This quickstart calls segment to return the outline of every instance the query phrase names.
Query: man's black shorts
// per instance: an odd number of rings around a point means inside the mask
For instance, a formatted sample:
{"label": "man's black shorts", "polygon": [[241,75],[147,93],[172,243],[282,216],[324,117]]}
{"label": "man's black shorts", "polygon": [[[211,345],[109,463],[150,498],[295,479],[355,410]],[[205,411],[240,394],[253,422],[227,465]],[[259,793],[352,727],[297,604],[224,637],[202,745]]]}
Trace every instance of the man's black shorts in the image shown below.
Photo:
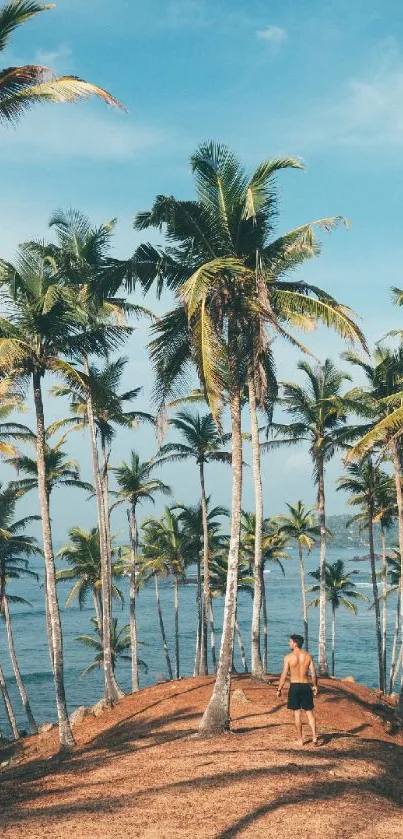
{"label": "man's black shorts", "polygon": [[294,711],[302,709],[306,711],[313,710],[314,705],[313,700],[313,694],[311,686],[307,683],[291,683],[289,690],[287,708]]}

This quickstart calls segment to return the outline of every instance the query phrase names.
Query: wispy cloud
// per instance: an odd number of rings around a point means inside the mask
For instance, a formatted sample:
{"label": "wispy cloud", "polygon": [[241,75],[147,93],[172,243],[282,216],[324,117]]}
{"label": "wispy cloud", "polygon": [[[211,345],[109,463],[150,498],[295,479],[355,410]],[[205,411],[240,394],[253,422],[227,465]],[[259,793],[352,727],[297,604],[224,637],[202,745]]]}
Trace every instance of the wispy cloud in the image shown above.
{"label": "wispy cloud", "polygon": [[270,25],[264,29],[260,29],[256,31],[256,35],[258,39],[266,42],[274,46],[280,46],[288,40],[288,35],[287,31],[283,28],[276,25]]}
{"label": "wispy cloud", "polygon": [[52,51],[37,50],[35,57],[35,63],[47,66],[61,74],[62,73],[73,72],[72,67],[72,48],[66,43],[61,43],[57,48]]}
{"label": "wispy cloud", "polygon": [[284,134],[288,136],[291,129],[294,141],[301,147],[334,147],[338,146],[379,149],[399,149],[403,147],[403,59],[388,49],[387,53],[378,50],[376,63],[370,72],[347,80],[336,98],[329,105],[329,97],[325,100],[319,100],[307,108],[304,101],[303,113],[299,113],[294,104],[293,116],[287,119],[283,127]]}
{"label": "wispy cloud", "polygon": [[97,113],[88,106],[67,106],[57,105],[44,109],[39,108],[26,116],[17,129],[7,129],[2,136],[2,160],[17,161],[22,164],[35,160],[46,160],[75,158],[96,161],[110,161],[123,162],[143,155],[169,140],[167,133],[158,128],[131,121],[129,117],[111,112]]}

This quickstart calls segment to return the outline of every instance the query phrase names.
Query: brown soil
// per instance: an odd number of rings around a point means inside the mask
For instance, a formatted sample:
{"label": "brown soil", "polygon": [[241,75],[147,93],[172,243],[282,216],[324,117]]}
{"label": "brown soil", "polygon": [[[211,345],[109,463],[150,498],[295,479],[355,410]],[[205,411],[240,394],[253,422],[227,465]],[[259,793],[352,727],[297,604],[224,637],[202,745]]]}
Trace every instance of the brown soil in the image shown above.
{"label": "brown soil", "polygon": [[11,758],[11,763],[0,770],[0,834],[3,839],[86,839],[136,837],[143,839],[226,839],[232,837],[275,837],[291,839],[397,839],[403,836],[403,736],[385,733],[384,719],[393,712],[378,701],[374,692],[357,685],[333,680],[323,681],[316,705],[322,745],[315,748],[310,742],[309,728],[303,728],[307,743],[303,749],[296,747],[292,716],[285,708],[285,700],[277,700],[274,686],[238,676],[233,682],[233,690],[241,688],[248,699],[231,701],[233,733],[205,741],[193,736],[214,684],[209,677],[161,684],[127,697],[99,718],[90,717],[75,729],[77,747],[69,757],[57,757],[57,731],[26,739],[16,750],[0,751],[0,763]]}

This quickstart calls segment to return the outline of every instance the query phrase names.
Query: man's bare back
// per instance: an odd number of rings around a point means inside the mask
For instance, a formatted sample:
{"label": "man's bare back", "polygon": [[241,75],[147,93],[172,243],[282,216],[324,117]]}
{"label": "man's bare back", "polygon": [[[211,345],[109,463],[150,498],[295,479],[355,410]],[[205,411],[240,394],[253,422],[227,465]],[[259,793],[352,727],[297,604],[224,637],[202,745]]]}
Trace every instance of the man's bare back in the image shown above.
{"label": "man's bare back", "polygon": [[293,652],[286,656],[285,660],[288,664],[290,679],[290,683],[308,683],[309,679],[309,671],[312,667],[313,662],[312,657],[309,653],[299,649],[293,650]]}

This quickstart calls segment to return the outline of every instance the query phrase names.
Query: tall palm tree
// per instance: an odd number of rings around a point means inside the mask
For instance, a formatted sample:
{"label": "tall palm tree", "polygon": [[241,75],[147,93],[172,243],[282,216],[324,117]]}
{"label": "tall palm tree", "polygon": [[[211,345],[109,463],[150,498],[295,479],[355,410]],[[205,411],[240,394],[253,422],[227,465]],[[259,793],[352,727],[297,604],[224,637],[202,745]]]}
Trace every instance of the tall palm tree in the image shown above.
{"label": "tall palm tree", "polygon": [[[133,259],[134,273],[146,290],[156,281],[158,292],[165,284],[176,292],[180,304],[157,323],[151,353],[158,379],[157,397],[160,402],[184,390],[191,365],[195,365],[213,417],[219,423],[223,402],[230,406],[232,450],[232,491],[231,534],[228,569],[228,581],[219,665],[215,687],[207,710],[201,722],[200,733],[222,732],[229,727],[230,678],[236,607],[242,483],[241,389],[245,381],[245,365],[254,355],[256,373],[261,361],[260,348],[266,343],[261,335],[258,354],[252,350],[251,325],[256,336],[270,324],[275,331],[286,334],[282,323],[310,318],[330,324],[345,337],[356,340],[360,335],[347,310],[316,288],[300,283],[296,287],[276,279],[287,256],[287,267],[290,268],[290,249],[297,255],[303,249],[316,252],[312,225],[307,225],[272,242],[273,178],[282,168],[300,168],[301,162],[288,158],[262,162],[249,178],[233,153],[224,146],[210,142],[202,144],[191,159],[197,193],[195,201],[178,201],[172,197],[158,196],[150,212],[139,213],[134,224],[141,230],[151,227],[165,228],[168,248],[160,249],[148,244],[140,246]],[[323,226],[334,227],[335,219],[322,221]]]}
{"label": "tall palm tree", "polygon": [[[113,617],[111,623],[111,637],[112,665],[115,672],[117,661],[130,661],[131,657],[125,653],[130,649],[130,634],[128,625],[123,626],[118,630],[117,618]],[[103,667],[103,638],[102,629],[96,618],[91,618],[91,622],[94,624],[96,636],[84,635],[78,636],[75,640],[94,650],[96,654],[93,662],[83,671],[82,676],[86,675],[95,669]],[[147,671],[147,665],[143,660],[139,659],[137,663]]]}
{"label": "tall palm tree", "polygon": [[[385,347],[377,347],[372,363],[365,364],[359,357],[352,353],[348,353],[348,361],[364,370],[367,380],[367,387],[356,391],[356,408],[367,420],[367,424],[362,429],[361,438],[350,451],[348,459],[361,458],[368,452],[387,449],[392,460],[395,484],[398,519],[399,550],[401,561],[400,590],[400,609],[401,631],[403,635],[403,501],[402,478],[402,446],[401,442],[403,410],[402,376],[403,372],[403,344],[394,351]],[[398,713],[399,717],[403,720],[403,677],[402,675]],[[403,297],[400,289],[392,289],[397,305],[402,305]]]}
{"label": "tall palm tree", "polygon": [[396,520],[397,515],[396,492],[394,479],[384,472],[379,478],[376,489],[375,511],[374,522],[379,522],[381,531],[382,557],[382,568],[381,572],[382,588],[382,652],[384,676],[384,684],[387,685],[387,578],[388,574],[386,536],[388,531],[392,528]]}
{"label": "tall palm tree", "polygon": [[[29,108],[40,102],[62,102],[73,103],[80,99],[95,95],[103,99],[107,104],[122,107],[119,102],[102,88],[74,76],[58,76],[47,67],[35,65],[27,65],[18,67],[9,67],[0,71],[0,122],[14,122]],[[53,8],[53,4],[46,4],[30,0],[9,0],[0,10],[0,52],[5,50],[13,33],[23,24],[38,14]]]}
{"label": "tall palm tree", "polygon": [[296,542],[299,558],[301,590],[304,630],[305,648],[309,650],[308,616],[307,609],[305,573],[305,569],[303,551],[305,550],[309,553],[312,549],[316,541],[316,537],[320,536],[320,529],[316,523],[314,511],[307,508],[300,499],[294,506],[287,503],[289,515],[281,515],[277,517],[277,521],[280,533],[286,535],[288,539]]}
{"label": "tall palm tree", "polygon": [[[202,582],[201,563],[203,558],[204,544],[204,519],[201,501],[198,505],[193,506],[178,504],[173,508],[178,514],[178,518],[181,523],[183,539],[183,548],[187,566],[196,563],[197,573],[197,615],[198,621],[197,625],[194,675],[200,675],[201,644],[203,615],[202,602]],[[209,554],[208,562],[223,548],[223,536],[221,532],[221,525],[217,518],[229,516],[228,508],[218,506],[211,508],[209,495],[206,499]],[[216,671],[217,663],[215,645],[215,633],[213,611],[210,601],[209,614],[211,649],[211,655],[214,673]]]}
{"label": "tall palm tree", "polygon": [[67,711],[64,686],[62,633],[57,595],[52,534],[46,478],[46,437],[42,387],[42,379],[48,371],[63,373],[75,377],[74,368],[64,359],[73,353],[80,329],[78,313],[73,300],[65,291],[54,272],[54,265],[37,245],[26,244],[20,247],[16,265],[0,262],[0,277],[5,315],[0,320],[0,369],[5,370],[21,380],[30,378],[32,383],[35,409],[39,500],[41,513],[46,576],[46,591],[51,631],[50,656],[54,676],[61,748],[70,748],[74,742]]}
{"label": "tall palm tree", "polygon": [[401,605],[400,596],[400,585],[401,565],[399,549],[394,547],[391,555],[387,556],[386,560],[387,566],[387,579],[389,583],[386,593],[381,596],[388,598],[392,594],[396,594],[396,609],[391,658],[391,663],[389,677],[389,694],[393,691],[398,672],[399,659],[401,654],[398,657],[398,643],[400,627],[400,611]]}
{"label": "tall palm tree", "polygon": [[73,208],[66,212],[59,210],[51,218],[50,225],[56,236],[56,244],[47,246],[47,254],[57,267],[58,275],[73,297],[80,311],[80,327],[76,350],[76,354],[82,365],[79,386],[74,379],[75,392],[85,400],[91,452],[94,486],[97,504],[101,548],[103,613],[105,701],[111,703],[123,695],[117,683],[111,666],[110,639],[111,587],[111,562],[108,538],[108,511],[100,472],[96,420],[94,412],[94,384],[98,393],[100,388],[91,373],[89,358],[93,353],[105,357],[120,346],[131,332],[125,321],[125,314],[142,309],[116,296],[127,268],[125,263],[123,272],[120,261],[110,256],[115,220],[93,228],[88,218]]}
{"label": "tall palm tree", "polygon": [[[221,554],[217,553],[211,563],[211,592],[213,597],[225,597],[228,568],[228,559],[227,554]],[[250,567],[247,561],[241,560],[238,571],[238,577],[237,584],[238,592],[245,592],[252,596],[253,594],[253,577],[250,573]],[[245,674],[248,670],[244,643],[237,616],[235,617],[235,631],[237,636],[241,659]]]}
{"label": "tall palm tree", "polygon": [[179,602],[178,589],[179,581],[184,579],[185,573],[186,557],[184,551],[184,543],[178,518],[170,508],[166,507],[163,515],[160,519],[150,518],[143,523],[143,551],[144,561],[141,572],[147,576],[154,576],[159,618],[168,668],[169,676],[173,678],[162,621],[162,617],[160,609],[158,587],[158,576],[173,576],[174,602],[175,649],[175,669],[176,679],[180,678],[179,620]]}
{"label": "tall palm tree", "polygon": [[26,526],[33,520],[38,520],[39,516],[29,516],[15,521],[15,510],[17,499],[17,495],[10,485],[3,490],[0,485],[0,614],[4,617],[10,657],[16,682],[24,709],[27,717],[31,733],[37,733],[38,728],[34,717],[20,670],[13,637],[11,616],[9,609],[9,603],[17,603],[28,605],[27,601],[17,595],[13,595],[8,592],[8,585],[10,581],[17,580],[24,576],[33,578],[37,581],[39,576],[28,568],[28,558],[41,552],[35,538],[25,534]]}
{"label": "tall palm tree", "polygon": [[[74,527],[69,530],[69,542],[57,551],[56,558],[67,562],[70,567],[61,569],[56,572],[56,582],[74,581],[66,600],[66,607],[69,607],[77,599],[80,609],[85,606],[88,596],[92,594],[97,625],[102,629],[103,616],[101,591],[102,587],[100,540],[98,527],[88,531],[80,527]],[[112,549],[112,596],[123,605],[124,599],[121,590],[113,583],[114,579],[122,578],[125,572],[124,565],[120,557],[120,549]]]}
{"label": "tall palm tree", "polygon": [[209,623],[210,609],[209,558],[209,541],[207,505],[205,483],[205,465],[210,462],[231,463],[231,454],[222,451],[222,445],[229,437],[219,435],[213,416],[209,413],[204,415],[194,414],[187,410],[182,410],[168,422],[182,437],[183,442],[168,443],[161,447],[159,453],[159,459],[171,461],[185,461],[191,459],[195,460],[199,470],[200,493],[203,522],[203,594],[202,623],[200,639],[199,675],[206,675],[208,671],[207,648],[207,627]]}
{"label": "tall palm tree", "polygon": [[[366,596],[357,590],[351,579],[352,576],[359,573],[356,569],[346,574],[343,560],[338,560],[331,564],[326,563],[326,596],[331,605],[332,619],[332,672],[333,677],[335,674],[335,650],[336,628],[336,615],[338,607],[343,606],[355,616],[357,613],[357,606],[354,601],[358,599],[367,600]],[[309,592],[320,592],[321,589],[320,584],[321,576],[320,567],[316,571],[310,572],[309,576],[318,581],[318,584],[309,587]],[[318,606],[320,602],[320,597],[316,597],[309,605]]]}
{"label": "tall palm tree", "polygon": [[348,505],[361,507],[361,511],[349,521],[362,521],[364,527],[368,529],[370,566],[375,614],[375,621],[380,689],[385,693],[386,689],[384,673],[383,650],[379,596],[375,562],[374,536],[373,525],[376,511],[377,491],[380,481],[388,476],[378,468],[374,466],[370,457],[359,462],[350,464],[347,468],[347,475],[339,478],[337,488],[349,493]]}
{"label": "tall palm tree", "polygon": [[291,382],[283,382],[283,396],[281,402],[293,419],[290,425],[274,423],[269,426],[268,431],[277,435],[275,439],[263,445],[268,448],[307,442],[313,465],[314,477],[317,488],[318,518],[320,533],[320,550],[321,586],[319,632],[319,651],[318,655],[319,675],[325,675],[328,671],[326,645],[326,599],[325,582],[326,546],[325,467],[337,450],[344,442],[343,432],[347,417],[348,405],[342,396],[341,389],[344,382],[349,379],[348,375],[337,370],[330,359],[326,359],[324,363],[314,368],[305,361],[299,362],[298,368],[306,375],[308,385],[304,386]]}
{"label": "tall palm tree", "polygon": [[[262,559],[260,566],[261,610],[263,614],[263,647],[262,664],[264,673],[267,673],[268,655],[268,623],[266,589],[264,574],[266,563],[276,563],[284,574],[284,568],[281,560],[290,558],[286,549],[288,541],[287,536],[280,532],[276,518],[267,518],[263,520],[262,543]],[[242,511],[240,554],[243,560],[247,562],[250,569],[255,569],[254,561],[255,557],[256,519],[256,514]]]}
{"label": "tall palm tree", "polygon": [[130,624],[132,675],[132,692],[137,691],[139,687],[137,659],[136,593],[136,557],[138,553],[138,533],[137,510],[140,504],[147,502],[155,503],[155,495],[159,493],[166,495],[171,493],[170,487],[157,478],[152,477],[152,473],[159,464],[157,460],[141,461],[139,454],[132,450],[130,463],[124,462],[114,470],[118,486],[116,495],[117,499],[114,505],[125,504],[127,508],[131,549],[130,570]]}

